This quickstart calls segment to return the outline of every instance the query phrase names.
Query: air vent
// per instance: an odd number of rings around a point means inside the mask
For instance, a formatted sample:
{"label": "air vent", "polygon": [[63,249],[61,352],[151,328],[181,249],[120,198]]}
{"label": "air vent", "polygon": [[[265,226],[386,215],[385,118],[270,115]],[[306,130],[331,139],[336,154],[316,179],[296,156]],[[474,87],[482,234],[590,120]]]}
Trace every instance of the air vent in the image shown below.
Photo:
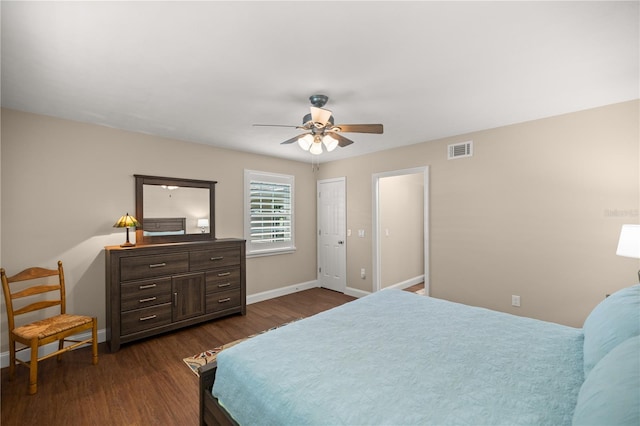
{"label": "air vent", "polygon": [[471,157],[473,153],[473,142],[471,141],[461,143],[448,145],[448,159],[454,159],[466,157]]}

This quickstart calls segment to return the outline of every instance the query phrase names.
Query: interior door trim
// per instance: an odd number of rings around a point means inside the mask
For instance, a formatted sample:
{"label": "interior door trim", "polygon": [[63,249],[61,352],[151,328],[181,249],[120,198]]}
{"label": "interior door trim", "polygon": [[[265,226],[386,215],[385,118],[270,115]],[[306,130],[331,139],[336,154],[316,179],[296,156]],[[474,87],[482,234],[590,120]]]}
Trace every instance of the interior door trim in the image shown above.
{"label": "interior door trim", "polygon": [[373,292],[381,291],[381,257],[379,228],[380,226],[380,212],[379,207],[380,199],[379,182],[381,178],[423,173],[424,197],[424,203],[423,207],[424,215],[424,272],[425,294],[430,296],[429,265],[429,165],[420,167],[391,171],[372,174],[372,202],[373,206],[372,219],[372,240],[373,244],[372,267],[372,282]]}

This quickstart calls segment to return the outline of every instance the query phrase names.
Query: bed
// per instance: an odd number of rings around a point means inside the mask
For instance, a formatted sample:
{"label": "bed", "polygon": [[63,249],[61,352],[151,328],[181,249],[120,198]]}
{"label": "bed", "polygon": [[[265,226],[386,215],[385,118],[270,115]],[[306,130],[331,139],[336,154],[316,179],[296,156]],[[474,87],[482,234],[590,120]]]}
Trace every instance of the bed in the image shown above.
{"label": "bed", "polygon": [[296,424],[348,424],[493,425],[640,424],[640,284],[614,293],[594,309],[580,329],[436,299],[398,290],[385,290],[254,337],[219,353],[216,362],[200,368],[200,424]]}
{"label": "bed", "polygon": [[182,235],[186,233],[186,218],[182,217],[178,217],[176,218],[144,218],[143,223],[143,235],[147,236]]}

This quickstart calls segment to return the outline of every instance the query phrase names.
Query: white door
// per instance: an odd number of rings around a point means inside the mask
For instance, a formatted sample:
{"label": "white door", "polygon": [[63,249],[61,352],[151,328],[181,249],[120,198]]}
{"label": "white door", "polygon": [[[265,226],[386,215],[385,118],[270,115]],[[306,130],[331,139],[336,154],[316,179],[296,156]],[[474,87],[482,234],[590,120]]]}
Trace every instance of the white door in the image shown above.
{"label": "white door", "polygon": [[318,280],[321,287],[344,293],[346,289],[346,218],[345,177],[318,181],[317,187],[318,195]]}

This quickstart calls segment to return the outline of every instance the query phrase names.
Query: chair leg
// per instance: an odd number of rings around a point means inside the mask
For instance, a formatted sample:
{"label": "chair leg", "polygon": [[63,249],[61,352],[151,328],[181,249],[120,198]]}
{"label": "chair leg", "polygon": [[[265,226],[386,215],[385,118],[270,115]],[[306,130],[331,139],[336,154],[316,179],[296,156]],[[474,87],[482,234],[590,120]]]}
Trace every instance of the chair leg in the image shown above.
{"label": "chair leg", "polygon": [[[64,347],[64,339],[60,339],[58,342],[58,350],[61,351]],[[62,359],[62,352],[58,354],[56,358],[59,363]]]}
{"label": "chair leg", "polygon": [[92,364],[95,365],[98,363],[98,348],[97,327],[97,318],[93,318],[92,337]]}
{"label": "chair leg", "polygon": [[9,374],[9,380],[13,380],[15,376],[16,358],[16,343],[11,334],[9,338],[10,342],[10,347],[9,349],[10,353]]}
{"label": "chair leg", "polygon": [[29,394],[32,395],[37,393],[37,385],[38,363],[38,343],[37,339],[33,339],[30,346],[31,350],[30,364],[29,387]]}

